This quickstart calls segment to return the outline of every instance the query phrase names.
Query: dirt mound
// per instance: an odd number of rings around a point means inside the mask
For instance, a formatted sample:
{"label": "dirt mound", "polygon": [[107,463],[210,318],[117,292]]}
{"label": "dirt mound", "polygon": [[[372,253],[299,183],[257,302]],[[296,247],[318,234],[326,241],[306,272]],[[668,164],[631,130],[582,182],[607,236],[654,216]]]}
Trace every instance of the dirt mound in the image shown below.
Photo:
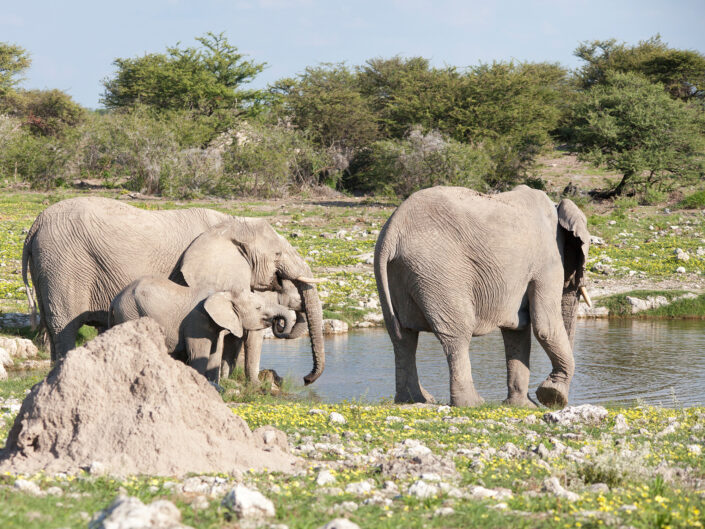
{"label": "dirt mound", "polygon": [[188,473],[229,472],[251,468],[290,472],[296,459],[289,454],[285,434],[270,427],[264,427],[252,432],[244,421],[225,405],[214,388],[193,369],[171,358],[167,353],[163,332],[156,322],[147,317],[112,328],[83,347],[72,350],[52,370],[44,381],[34,386],[24,402],[0,454],[0,470],[15,473],[33,473],[38,471],[74,473],[95,463],[110,473],[119,475],[140,474],[180,476]]}

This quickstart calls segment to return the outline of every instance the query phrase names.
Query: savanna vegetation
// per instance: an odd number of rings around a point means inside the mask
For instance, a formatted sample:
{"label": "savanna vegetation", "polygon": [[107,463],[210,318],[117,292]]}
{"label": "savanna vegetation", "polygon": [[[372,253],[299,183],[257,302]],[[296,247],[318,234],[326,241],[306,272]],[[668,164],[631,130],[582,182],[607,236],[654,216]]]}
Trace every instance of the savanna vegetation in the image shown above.
{"label": "savanna vegetation", "polygon": [[84,109],[61,90],[23,90],[16,86],[32,60],[28,52],[17,44],[0,43],[0,179],[7,185],[27,185],[47,189],[87,180],[147,193],[179,198],[216,197],[280,197],[324,186],[348,193],[385,194],[403,198],[418,189],[439,184],[463,185],[482,191],[506,189],[520,183],[546,187],[536,166],[539,157],[559,147],[622,177],[597,190],[602,196],[635,195],[653,201],[655,195],[698,183],[705,172],[705,55],[699,51],[672,49],[657,36],[632,46],[612,40],[581,43],[574,52],[584,63],[574,72],[556,63],[495,62],[490,64],[435,67],[425,57],[372,58],[361,65],[319,64],[259,90],[247,86],[266,66],[242,55],[223,34],[208,33],[196,39],[195,46],[176,46],[134,58],[115,58],[113,74],[103,80],[102,110]]}

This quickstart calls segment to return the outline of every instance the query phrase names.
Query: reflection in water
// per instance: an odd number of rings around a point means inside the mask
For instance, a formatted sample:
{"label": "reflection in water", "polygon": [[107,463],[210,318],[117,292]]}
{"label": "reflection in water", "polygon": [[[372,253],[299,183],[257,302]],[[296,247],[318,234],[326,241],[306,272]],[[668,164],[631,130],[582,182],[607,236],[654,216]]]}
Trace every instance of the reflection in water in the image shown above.
{"label": "reflection in water", "polygon": [[[575,343],[576,372],[571,389],[570,402],[574,404],[589,403],[613,403],[632,404],[637,398],[647,403],[668,406],[705,405],[705,324],[699,321],[615,320],[578,321]],[[394,356],[390,340],[383,329],[373,329],[326,337],[326,366],[323,374],[311,388],[325,401],[360,400],[373,402],[394,397]],[[470,349],[474,380],[477,390],[486,400],[498,402],[506,397],[506,372],[501,334],[497,330],[489,335],[473,338]],[[310,370],[312,363],[308,339],[265,341],[261,364],[262,368],[274,368],[281,376],[290,376],[298,383]],[[449,402],[448,367],[440,345],[433,334],[420,333],[417,354],[417,364],[422,384],[440,401]],[[535,339],[532,344],[532,371],[530,389],[531,396],[551,370],[550,360]]]}

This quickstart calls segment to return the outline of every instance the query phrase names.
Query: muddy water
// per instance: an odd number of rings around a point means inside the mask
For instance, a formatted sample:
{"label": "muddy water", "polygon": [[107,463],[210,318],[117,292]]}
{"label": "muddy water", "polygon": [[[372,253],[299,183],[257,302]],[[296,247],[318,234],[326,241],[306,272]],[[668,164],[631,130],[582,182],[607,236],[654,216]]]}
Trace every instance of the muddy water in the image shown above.
{"label": "muddy water", "polygon": [[[629,405],[639,402],[670,407],[705,405],[705,323],[698,321],[620,321],[594,320],[578,322],[575,345],[576,373],[571,389],[570,403],[615,403]],[[326,402],[353,400],[376,402],[394,397],[394,356],[390,340],[383,329],[353,331],[347,335],[331,336],[326,339],[326,365],[324,374],[311,388]],[[506,397],[506,372],[501,334],[497,331],[472,340],[470,351],[475,386],[486,400],[498,402]],[[312,366],[308,339],[294,340],[265,340],[261,364],[263,368],[273,368],[282,376],[291,376],[298,384]],[[439,343],[432,334],[420,333],[417,363],[422,383],[439,401],[448,402],[449,394],[447,364]],[[540,383],[550,371],[550,363],[543,349],[534,340],[532,347],[530,392],[532,396]]]}

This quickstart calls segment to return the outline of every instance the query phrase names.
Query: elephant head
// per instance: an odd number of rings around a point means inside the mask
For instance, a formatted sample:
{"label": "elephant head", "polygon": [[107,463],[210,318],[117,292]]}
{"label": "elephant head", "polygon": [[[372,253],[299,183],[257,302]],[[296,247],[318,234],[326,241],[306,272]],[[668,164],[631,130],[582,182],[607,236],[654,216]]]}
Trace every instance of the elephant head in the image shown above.
{"label": "elephant head", "polygon": [[283,327],[286,331],[290,332],[294,324],[295,318],[294,313],[282,305],[267,302],[259,293],[244,290],[237,292],[217,292],[209,295],[204,301],[203,307],[213,321],[220,327],[226,329],[237,337],[243,337],[243,330],[258,330],[263,329],[271,325],[278,328]]}
{"label": "elephant head", "polygon": [[[310,373],[304,377],[304,382],[309,385],[320,376],[325,364],[325,357],[322,328],[322,310],[310,267],[297,251],[264,220],[245,218],[231,218],[203,233],[192,242],[182,256],[179,269],[187,285],[219,291],[264,290],[282,291],[282,281],[288,280],[296,287],[303,307],[298,320],[307,322],[312,347],[313,367]],[[280,332],[287,337],[293,337],[302,331],[303,324],[299,323],[290,333]]]}
{"label": "elephant head", "polygon": [[590,301],[585,290],[585,273],[590,243],[590,235],[587,228],[587,221],[585,216],[575,204],[569,199],[564,199],[557,205],[558,227],[557,239],[563,259],[564,273],[564,281],[562,301],[562,313],[564,323],[572,349],[580,293],[584,295],[589,305]]}

